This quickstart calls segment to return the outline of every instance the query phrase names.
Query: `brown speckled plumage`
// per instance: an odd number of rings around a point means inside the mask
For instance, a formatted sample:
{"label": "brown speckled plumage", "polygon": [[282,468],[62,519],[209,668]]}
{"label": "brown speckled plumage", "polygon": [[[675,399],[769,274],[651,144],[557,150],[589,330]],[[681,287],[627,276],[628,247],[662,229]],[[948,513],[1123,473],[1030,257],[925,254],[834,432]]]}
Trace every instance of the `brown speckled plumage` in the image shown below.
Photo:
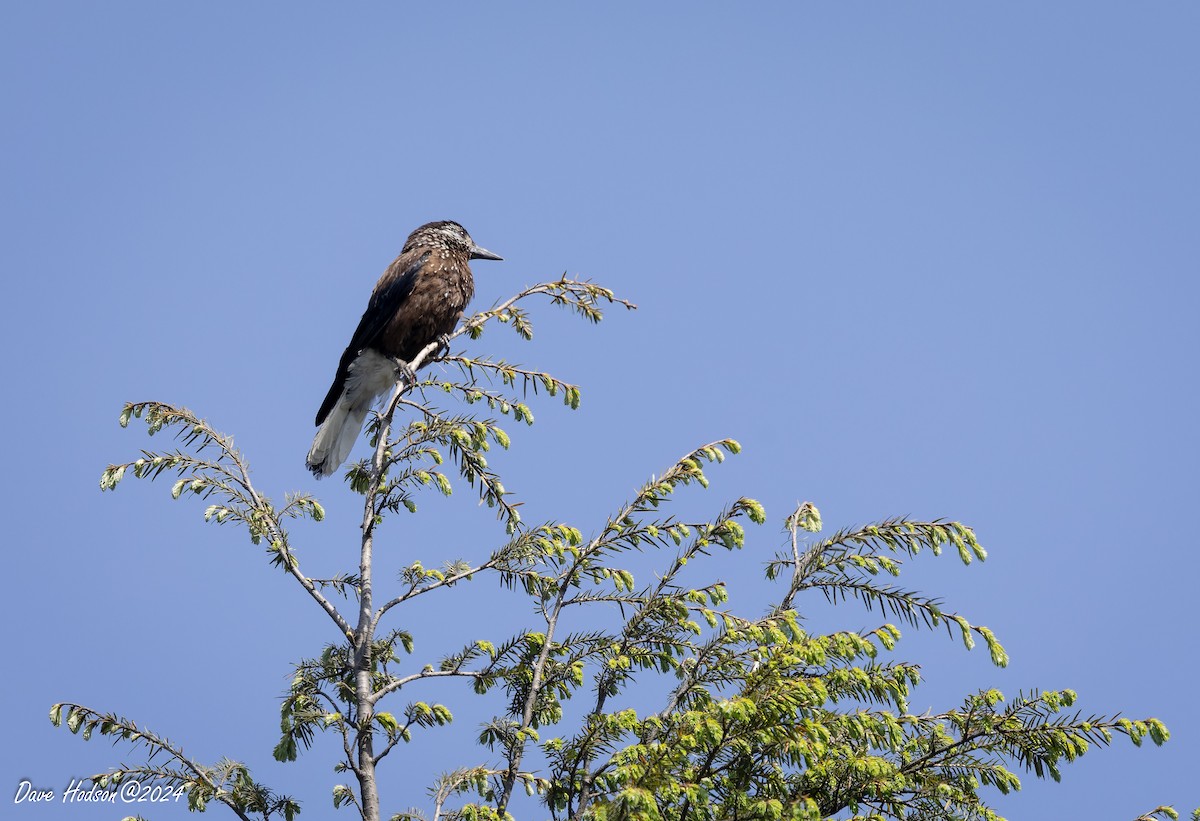
{"label": "brown speckled plumage", "polygon": [[357,436],[366,412],[377,396],[390,386],[395,376],[386,372],[392,359],[408,362],[430,343],[455,329],[475,291],[469,259],[501,259],[475,244],[462,226],[449,220],[422,225],[409,236],[401,252],[377,281],[369,303],[341,359],[332,385],[317,414],[316,424],[321,426],[306,463],[316,476],[329,475],[341,464]]}

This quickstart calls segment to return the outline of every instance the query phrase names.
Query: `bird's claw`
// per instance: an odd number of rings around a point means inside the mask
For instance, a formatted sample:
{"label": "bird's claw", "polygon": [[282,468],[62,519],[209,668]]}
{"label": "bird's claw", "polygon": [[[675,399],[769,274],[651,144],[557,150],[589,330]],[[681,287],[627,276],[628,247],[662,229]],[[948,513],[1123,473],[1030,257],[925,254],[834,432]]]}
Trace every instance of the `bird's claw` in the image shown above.
{"label": "bird's claw", "polygon": [[393,359],[397,376],[403,379],[410,387],[416,385],[417,380],[417,376],[415,371],[408,362],[398,359]]}
{"label": "bird's claw", "polygon": [[442,334],[437,337],[436,341],[438,346],[431,355],[431,360],[439,360],[450,354],[450,334]]}

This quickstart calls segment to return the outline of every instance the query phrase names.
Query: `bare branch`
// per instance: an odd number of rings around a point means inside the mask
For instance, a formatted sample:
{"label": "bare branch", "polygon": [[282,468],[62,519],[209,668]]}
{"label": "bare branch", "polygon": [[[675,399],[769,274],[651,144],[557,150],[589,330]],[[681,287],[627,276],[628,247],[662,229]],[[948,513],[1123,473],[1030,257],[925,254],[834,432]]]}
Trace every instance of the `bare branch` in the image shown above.
{"label": "bare branch", "polygon": [[399,678],[393,678],[385,685],[377,689],[372,699],[376,704],[382,697],[400,689],[405,685],[418,680],[433,678],[460,677],[477,679],[482,677],[481,673],[472,671],[454,670],[423,670],[423,671]]}

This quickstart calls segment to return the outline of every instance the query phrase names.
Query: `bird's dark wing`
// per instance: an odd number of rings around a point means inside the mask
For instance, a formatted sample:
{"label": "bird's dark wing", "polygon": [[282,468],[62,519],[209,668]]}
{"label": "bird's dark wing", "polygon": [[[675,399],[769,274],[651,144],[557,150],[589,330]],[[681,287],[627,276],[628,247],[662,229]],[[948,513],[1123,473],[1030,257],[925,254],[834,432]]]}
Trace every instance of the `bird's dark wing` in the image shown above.
{"label": "bird's dark wing", "polygon": [[316,416],[316,425],[321,425],[341,396],[350,367],[361,351],[375,343],[384,329],[410,295],[416,282],[418,273],[431,254],[426,251],[407,260],[403,255],[395,261],[379,282],[349,344],[343,353],[333,383]]}

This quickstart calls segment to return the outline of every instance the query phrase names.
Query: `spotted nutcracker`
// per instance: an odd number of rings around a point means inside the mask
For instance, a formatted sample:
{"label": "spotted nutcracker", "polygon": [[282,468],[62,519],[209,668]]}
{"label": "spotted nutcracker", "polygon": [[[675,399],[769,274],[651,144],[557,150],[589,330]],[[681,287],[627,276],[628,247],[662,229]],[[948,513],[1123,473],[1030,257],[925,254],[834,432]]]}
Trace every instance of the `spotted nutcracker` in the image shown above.
{"label": "spotted nutcracker", "polygon": [[469,263],[471,259],[501,260],[499,256],[475,244],[462,225],[448,220],[424,224],[410,234],[401,252],[376,282],[370,301],[340,361],[333,383],[315,418],[319,429],[307,457],[307,465],[317,478],[332,474],[346,459],[362,427],[365,416],[377,397],[391,389],[403,367],[428,345],[454,330],[475,290]]}

